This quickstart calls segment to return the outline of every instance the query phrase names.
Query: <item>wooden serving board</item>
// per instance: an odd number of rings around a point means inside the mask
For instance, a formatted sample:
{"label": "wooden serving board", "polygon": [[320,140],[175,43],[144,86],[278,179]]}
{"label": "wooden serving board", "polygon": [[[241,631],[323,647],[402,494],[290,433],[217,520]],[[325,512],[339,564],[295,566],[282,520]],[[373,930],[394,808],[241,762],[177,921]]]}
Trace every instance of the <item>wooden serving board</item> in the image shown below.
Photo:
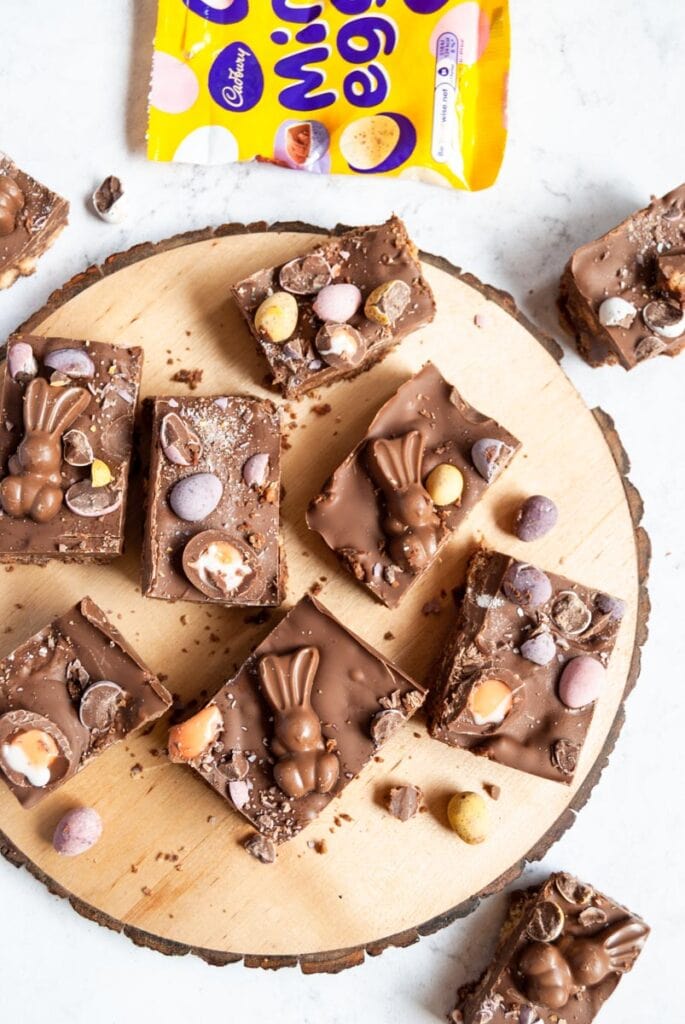
{"label": "wooden serving board", "polygon": [[[276,865],[265,867],[246,854],[239,843],[249,831],[243,820],[190,770],[165,760],[166,720],[151,732],[112,749],[32,812],[22,810],[4,786],[0,786],[1,852],[72,902],[77,911],[165,953],[195,952],[215,964],[238,960],[270,967],[299,963],[304,971],[338,970],[392,945],[408,944],[472,909],[479,897],[516,878],[525,860],[540,857],[571,823],[597,781],[622,724],[622,701],[637,677],[640,645],[646,636],[648,540],[639,525],[641,501],[625,479],[626,461],[608,417],[588,410],[560,368],[556,343],[541,337],[517,312],[511,299],[431,256],[425,256],[426,273],[437,295],[438,318],[369,372],[286,409],[284,533],[290,572],[288,605],[316,583],[324,583],[320,597],[337,616],[423,681],[454,617],[449,591],[461,581],[467,556],[479,540],[627,599],[628,609],[573,789],[528,776],[432,741],[419,720],[409,724],[308,830],[280,850]],[[307,501],[358,439],[380,404],[430,358],[477,408],[495,417],[522,440],[524,449],[397,612],[386,610],[355,584],[304,522]],[[265,393],[264,368],[229,296],[228,285],[263,266],[279,263],[310,248],[320,235],[306,225],[232,225],[135,248],[75,277],[22,327],[37,333],[141,345],[145,349],[144,395],[184,393],[169,377],[180,368],[204,370],[198,394]],[[0,575],[1,655],[87,592],[102,606],[150,664],[186,703],[213,694],[269,626],[240,611],[142,599],[139,587],[141,496],[139,484],[131,495],[126,556],[107,567],[17,567]],[[469,848],[446,827],[445,803],[454,790],[480,789],[485,781],[501,786],[489,841]],[[49,842],[56,821],[70,806],[95,805],[104,819],[104,836],[92,851],[75,859],[59,858]],[[510,532],[513,511],[523,497],[540,491],[555,498],[561,521],[547,539],[522,546]],[[404,824],[383,810],[383,793],[399,781],[419,784],[429,810]],[[437,596],[441,613],[427,615],[422,608]],[[325,839],[324,854],[308,844]]]}

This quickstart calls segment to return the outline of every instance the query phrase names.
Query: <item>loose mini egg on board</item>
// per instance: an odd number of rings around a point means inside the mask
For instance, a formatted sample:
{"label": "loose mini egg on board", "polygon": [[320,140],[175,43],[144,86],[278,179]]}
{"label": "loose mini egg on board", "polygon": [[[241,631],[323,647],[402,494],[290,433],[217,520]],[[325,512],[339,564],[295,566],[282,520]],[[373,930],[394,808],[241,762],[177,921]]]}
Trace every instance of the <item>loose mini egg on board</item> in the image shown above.
{"label": "loose mini egg on board", "polygon": [[357,173],[384,173],[398,168],[410,158],[416,146],[417,137],[415,127],[406,116],[391,112],[362,117],[345,126],[340,139],[340,151],[352,170]]}

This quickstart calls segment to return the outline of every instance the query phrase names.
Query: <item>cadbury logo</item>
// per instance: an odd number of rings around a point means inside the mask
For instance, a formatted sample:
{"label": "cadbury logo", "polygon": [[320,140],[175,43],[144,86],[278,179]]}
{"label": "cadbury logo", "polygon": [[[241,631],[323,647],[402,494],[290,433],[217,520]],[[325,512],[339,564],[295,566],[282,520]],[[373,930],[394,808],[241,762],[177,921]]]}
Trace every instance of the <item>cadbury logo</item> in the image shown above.
{"label": "cadbury logo", "polygon": [[256,55],[246,43],[236,41],[222,50],[216,58],[210,70],[208,84],[213,99],[224,109],[235,112],[243,112],[251,110],[261,99],[264,87],[264,76]]}

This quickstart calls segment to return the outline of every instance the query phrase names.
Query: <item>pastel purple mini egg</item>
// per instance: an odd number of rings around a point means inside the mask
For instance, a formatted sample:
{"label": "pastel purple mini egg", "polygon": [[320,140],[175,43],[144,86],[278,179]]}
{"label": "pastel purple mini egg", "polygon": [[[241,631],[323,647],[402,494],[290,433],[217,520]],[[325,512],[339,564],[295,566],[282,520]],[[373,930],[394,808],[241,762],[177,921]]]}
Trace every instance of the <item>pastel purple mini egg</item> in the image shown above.
{"label": "pastel purple mini egg", "polygon": [[71,378],[81,378],[92,379],[95,375],[95,366],[90,356],[82,348],[66,348],[54,350],[46,354],[43,360],[45,367],[58,371]]}
{"label": "pastel purple mini egg", "polygon": [[313,303],[313,309],[316,315],[324,322],[344,323],[350,320],[359,309],[362,303],[362,293],[356,285],[343,283],[326,285],[318,293]]}
{"label": "pastel purple mini egg", "polygon": [[56,852],[64,856],[76,856],[85,852],[97,843],[102,834],[103,827],[101,817],[93,808],[79,807],[71,810],[64,815],[57,825],[53,837],[53,846]]}
{"label": "pastel purple mini egg", "polygon": [[10,376],[13,380],[17,380],[21,382],[30,380],[37,375],[38,367],[33,351],[32,346],[26,342],[16,342],[9,347],[7,363]]}
{"label": "pastel purple mini egg", "polygon": [[502,586],[505,594],[510,601],[523,608],[534,608],[545,604],[550,598],[552,594],[552,587],[549,579],[542,571],[527,563],[512,563],[505,573]]}
{"label": "pastel purple mini egg", "polygon": [[219,478],[211,473],[197,473],[183,478],[174,485],[169,496],[169,503],[173,511],[179,518],[189,522],[196,522],[204,519],[214,511],[220,501],[223,491],[223,487]]}
{"label": "pastel purple mini egg", "polygon": [[527,660],[539,666],[546,666],[554,659],[556,652],[556,647],[554,639],[549,632],[542,632],[522,642],[520,649],[521,655]]}
{"label": "pastel purple mini egg", "polygon": [[516,535],[521,541],[530,542],[540,539],[552,530],[558,519],[558,511],[554,502],[548,497],[541,495],[532,495],[524,501],[518,513],[516,523]]}
{"label": "pastel purple mini egg", "polygon": [[569,661],[565,667],[560,678],[558,691],[560,700],[568,707],[572,709],[578,709],[584,707],[597,700],[605,683],[606,675],[606,668],[596,659],[585,654]]}

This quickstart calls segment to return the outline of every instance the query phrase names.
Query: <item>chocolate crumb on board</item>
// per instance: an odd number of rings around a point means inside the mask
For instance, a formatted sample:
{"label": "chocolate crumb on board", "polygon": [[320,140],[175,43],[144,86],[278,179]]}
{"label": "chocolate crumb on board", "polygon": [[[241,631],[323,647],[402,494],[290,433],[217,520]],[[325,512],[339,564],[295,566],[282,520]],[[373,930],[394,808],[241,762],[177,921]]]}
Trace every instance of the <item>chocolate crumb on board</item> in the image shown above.
{"label": "chocolate crumb on board", "polygon": [[419,809],[423,798],[422,789],[413,785],[404,785],[391,788],[387,796],[387,809],[394,817],[401,821],[406,821],[413,817]]}
{"label": "chocolate crumb on board", "polygon": [[203,377],[203,369],[186,369],[182,368],[174,373],[169,380],[174,382],[186,384],[191,391],[196,390]]}
{"label": "chocolate crumb on board", "polygon": [[437,615],[441,613],[441,603],[437,598],[433,598],[425,603],[422,608],[422,613],[424,616]]}
{"label": "chocolate crumb on board", "polygon": [[485,782],[481,785],[483,789],[490,798],[495,801],[498,800],[501,794],[501,789],[498,785],[491,783]]}
{"label": "chocolate crumb on board", "polygon": [[275,845],[271,839],[258,833],[254,833],[245,840],[244,847],[254,858],[265,864],[270,864],[275,862],[276,858],[276,850]]}
{"label": "chocolate crumb on board", "polygon": [[332,411],[332,406],[328,403],[320,403],[311,407],[311,412],[318,416],[324,416],[328,414]]}

